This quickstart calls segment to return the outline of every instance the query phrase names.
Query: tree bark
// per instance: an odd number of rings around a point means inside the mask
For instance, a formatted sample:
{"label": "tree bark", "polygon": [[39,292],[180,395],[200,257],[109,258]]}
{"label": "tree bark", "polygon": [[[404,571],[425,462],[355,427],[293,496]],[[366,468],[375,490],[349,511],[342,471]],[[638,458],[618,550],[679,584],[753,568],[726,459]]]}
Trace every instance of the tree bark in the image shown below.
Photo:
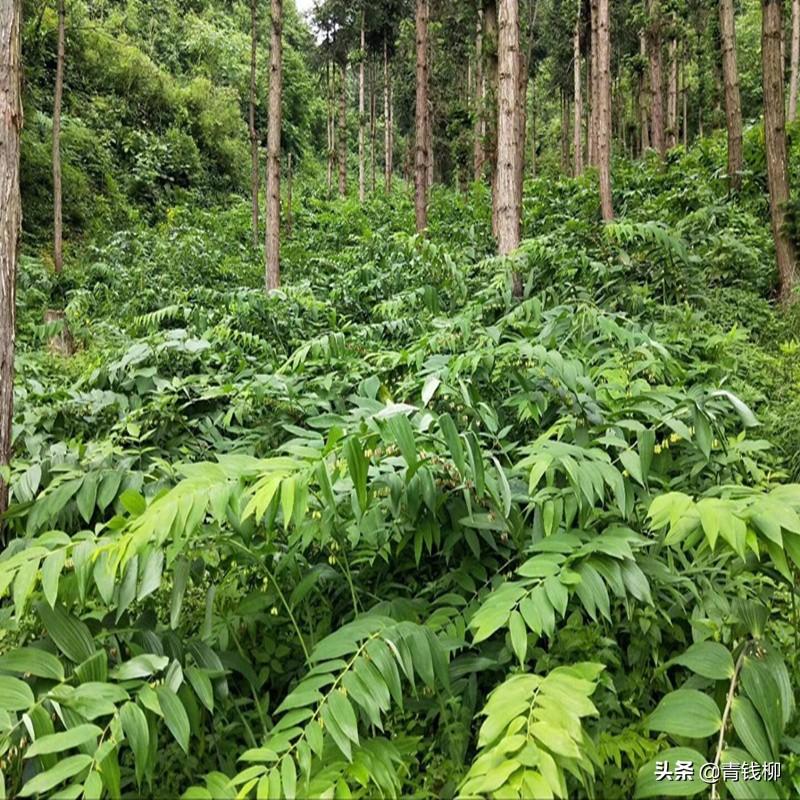
{"label": "tree bark", "polygon": [[561,106],[560,145],[561,172],[565,175],[569,175],[571,171],[570,158],[569,135],[570,118],[569,99],[563,89],[560,92]]}
{"label": "tree bark", "polygon": [[345,197],[347,193],[347,158],[348,154],[347,107],[347,65],[344,61],[340,66],[339,109],[338,134],[338,167],[339,193],[340,197]]}
{"label": "tree bark", "polygon": [[266,268],[266,287],[268,291],[280,287],[280,207],[282,102],[282,41],[283,13],[282,0],[271,0],[271,32],[268,131],[267,188]]}
{"label": "tree bark", "polygon": [[365,28],[365,15],[362,11],[360,35],[359,91],[359,137],[358,141],[359,155],[359,200],[362,205],[365,201],[366,197],[366,106],[365,84],[366,76],[365,72],[366,64],[365,53],[366,49]]}
{"label": "tree bark", "polygon": [[388,53],[388,42],[384,38],[384,172],[385,190],[387,193],[391,192],[392,184],[393,162],[392,121],[391,96],[391,78]]}
{"label": "tree bark", "polygon": [[[519,104],[517,97],[519,89],[519,15],[518,0],[499,0],[499,25],[498,48],[499,66],[497,174],[496,191],[498,250],[501,255],[506,255],[518,248],[520,242],[521,212],[515,181],[519,151],[516,139],[519,129],[517,119]],[[518,298],[522,293],[521,276],[514,272],[514,293]]]}
{"label": "tree bark", "polygon": [[598,112],[597,117],[597,146],[601,208],[601,216],[604,221],[611,221],[614,217],[611,187],[611,116],[610,35],[610,0],[598,0],[593,6],[597,11],[598,16],[597,27],[597,42],[598,46],[597,61],[598,72],[597,79]]}
{"label": "tree bark", "polygon": [[416,228],[419,233],[427,228],[428,173],[429,168],[427,148],[428,140],[428,23],[429,14],[428,0],[416,0],[416,103],[415,144],[415,210]]}
{"label": "tree bark", "polygon": [[[728,156],[728,178],[731,189],[737,192],[741,185],[741,174],[743,159],[743,143],[741,107],[737,64],[734,10],[733,0],[720,0],[719,10],[722,47],[722,67],[727,128]],[[783,71],[781,66],[781,82]]]}
{"label": "tree bark", "polygon": [[677,39],[673,37],[669,42],[669,53],[670,69],[668,85],[667,106],[667,136],[666,145],[668,149],[674,148],[678,140],[678,71],[677,48]]}
{"label": "tree bark", "polygon": [[251,194],[252,216],[252,236],[254,249],[258,247],[259,237],[259,146],[256,125],[257,56],[257,0],[251,0],[251,49],[250,72],[249,117],[249,132],[251,148]]}
{"label": "tree bark", "polygon": [[376,191],[377,127],[377,95],[375,86],[376,80],[375,74],[376,70],[374,60],[371,62],[370,75],[370,150],[371,172],[371,191],[374,196]]}
{"label": "tree bark", "polygon": [[327,60],[326,65],[327,100],[327,132],[328,152],[327,175],[327,186],[328,196],[331,197],[333,186],[333,175],[335,167],[336,155],[334,97],[333,78],[331,71],[331,63]]}
{"label": "tree bark", "polygon": [[578,0],[578,11],[573,36],[573,55],[574,101],[573,143],[574,155],[574,173],[576,177],[581,175],[583,171],[582,116],[583,112],[582,91],[581,62],[580,34],[581,30],[581,15],[582,1]]}
{"label": "tree bark", "polygon": [[484,32],[483,43],[486,56],[485,73],[487,101],[485,105],[486,121],[486,134],[484,138],[484,146],[485,160],[488,164],[488,175],[492,193],[493,216],[492,221],[493,235],[497,238],[497,203],[496,199],[497,185],[497,176],[498,132],[497,128],[498,108],[499,67],[498,54],[498,9],[497,0],[484,0]]}
{"label": "tree bark", "polygon": [[[640,122],[640,132],[641,152],[642,157],[650,147],[649,124],[649,108],[646,71],[643,69],[641,73],[640,82],[639,104]],[[646,39],[645,31],[640,31],[640,53],[643,64],[647,54]]]}
{"label": "tree bark", "polygon": [[791,39],[791,63],[790,86],[788,121],[793,123],[796,118],[797,112],[798,85],[800,69],[800,0],[792,0]]}
{"label": "tree bark", "polygon": [[61,121],[65,54],[65,0],[58,0],[58,30],[57,57],[52,128],[52,161],[53,183],[54,219],[54,263],[56,274],[61,273],[63,266],[63,241],[62,196],[61,143]]}
{"label": "tree bark", "polygon": [[475,80],[475,96],[473,166],[474,180],[478,182],[482,178],[485,159],[484,151],[486,131],[485,107],[486,99],[486,86],[483,62],[484,58],[483,37],[483,9],[479,7],[475,44],[476,61]]}
{"label": "tree bark", "polygon": [[598,111],[599,107],[598,90],[598,57],[597,0],[590,0],[589,6],[590,20],[590,39],[589,72],[588,76],[590,101],[588,143],[589,166],[598,166]]}
{"label": "tree bark", "polygon": [[665,154],[664,111],[661,42],[661,14],[658,0],[648,0],[648,13],[649,17],[647,33],[647,48],[648,52],[651,96],[650,121],[652,147],[662,156]]}
{"label": "tree bark", "polygon": [[[0,264],[0,468],[8,466],[11,462],[16,308],[16,274],[21,218],[21,202],[19,176],[20,164],[20,133],[22,126],[20,26],[21,2],[17,0],[0,0],[0,143]],[[0,473],[0,516],[8,508],[8,486]],[[0,519],[0,544],[4,543],[3,524]]]}
{"label": "tree bark", "polygon": [[286,204],[286,237],[291,239],[293,228],[293,152],[287,153],[287,181]]}
{"label": "tree bark", "polygon": [[531,173],[534,178],[537,176],[537,133],[536,100],[535,89],[536,87],[534,79],[531,91],[531,107],[530,111],[531,125]]}
{"label": "tree bark", "polygon": [[685,57],[682,66],[682,94],[683,116],[682,135],[684,148],[688,148],[688,88],[686,76],[686,62]]}
{"label": "tree bark", "polygon": [[779,274],[779,300],[785,307],[795,302],[796,264],[795,248],[786,227],[786,205],[789,199],[788,173],[785,128],[784,89],[781,40],[783,28],[781,0],[762,0],[762,69],[766,154],[771,222]]}

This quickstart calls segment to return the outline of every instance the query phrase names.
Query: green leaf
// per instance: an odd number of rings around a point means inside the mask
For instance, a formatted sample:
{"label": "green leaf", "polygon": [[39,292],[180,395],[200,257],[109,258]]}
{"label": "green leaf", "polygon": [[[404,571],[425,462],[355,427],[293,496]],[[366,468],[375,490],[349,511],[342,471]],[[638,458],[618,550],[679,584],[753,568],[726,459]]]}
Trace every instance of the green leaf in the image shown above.
{"label": "green leaf", "polygon": [[98,487],[100,476],[99,472],[90,472],[85,477],[76,498],[77,506],[80,514],[87,525],[91,522],[96,503]]}
{"label": "green leaf", "polygon": [[180,614],[185,593],[191,565],[187,559],[183,558],[179,558],[174,563],[172,569],[173,583],[170,601],[170,629],[176,630],[180,618]]}
{"label": "green leaf", "polygon": [[773,761],[775,757],[762,722],[753,704],[746,697],[736,696],[733,701],[731,708],[731,718],[737,735],[744,746],[761,763]]}
{"label": "green leaf", "polygon": [[335,719],[338,726],[347,737],[357,745],[359,741],[359,736],[356,716],[351,704],[345,693],[339,690],[334,690],[328,697],[327,702]]}
{"label": "green leaf", "polygon": [[64,549],[60,549],[53,552],[45,558],[42,567],[42,589],[46,600],[52,608],[56,603],[58,592],[58,585],[60,576],[66,561],[66,554]]}
{"label": "green leaf", "polygon": [[0,676],[0,709],[7,711],[21,711],[28,710],[36,702],[32,691],[29,685],[25,682],[17,678],[9,676]]}
{"label": "green leaf", "polygon": [[366,510],[367,506],[367,486],[368,466],[359,437],[353,436],[348,439],[344,447],[344,451],[349,473],[355,489],[357,501],[362,512]]}
{"label": "green leaf", "polygon": [[94,641],[87,626],[64,609],[60,604],[52,608],[45,603],[39,603],[36,607],[37,612],[54,643],[70,660],[76,663],[80,663],[91,657],[96,651]]}
{"label": "green leaf", "polygon": [[129,701],[120,710],[119,714],[125,736],[129,743],[134,756],[137,784],[141,785],[142,779],[149,763],[149,729],[146,716],[139,706]]}
{"label": "green leaf", "polygon": [[515,610],[511,612],[509,620],[509,628],[513,650],[519,661],[520,665],[524,667],[528,644],[527,637],[527,631],[525,623],[519,611]]}
{"label": "green leaf", "polygon": [[58,658],[51,653],[37,648],[18,648],[0,656],[0,671],[6,671],[31,675],[60,682],[64,680],[64,669]]}
{"label": "green leaf", "polygon": [[417,449],[411,424],[405,414],[397,414],[388,421],[388,425],[392,435],[402,455],[408,466],[412,468],[416,466],[418,462],[417,455]]}
{"label": "green leaf", "polygon": [[644,486],[644,479],[641,465],[641,461],[638,453],[631,450],[623,450],[619,456],[623,465],[628,472],[640,485]]}
{"label": "green leaf", "polygon": [[729,651],[721,644],[709,641],[705,641],[694,644],[683,654],[675,658],[670,662],[684,666],[701,676],[715,680],[730,679],[734,673],[734,666],[733,659]]}
{"label": "green leaf", "polygon": [[102,729],[95,725],[89,724],[83,724],[63,732],[43,736],[35,740],[27,750],[24,758],[29,758],[44,754],[59,753],[77,747],[102,735]]}
{"label": "green leaf", "polygon": [[110,676],[116,680],[121,681],[125,681],[140,678],[147,677],[166,668],[169,662],[169,658],[165,656],[159,656],[151,654],[142,654],[131,659],[116,667],[109,672]]}
{"label": "green leaf", "polygon": [[190,724],[185,708],[176,693],[166,686],[159,686],[155,690],[168,728],[184,752],[188,754],[190,731]]}
{"label": "green leaf", "polygon": [[[685,797],[694,795],[704,792],[708,792],[709,785],[701,780],[699,773],[701,766],[706,763],[706,758],[694,749],[683,747],[675,747],[660,753],[639,770],[634,796],[636,800],[653,797]],[[657,764],[667,764],[670,772],[674,771],[676,763],[680,761],[692,763],[694,768],[691,780],[679,781],[662,779],[657,780]]]}
{"label": "green leaf", "polygon": [[61,760],[52,768],[35,776],[27,782],[19,792],[19,797],[28,797],[35,794],[43,794],[68,779],[78,774],[93,762],[92,756],[80,754]]}
{"label": "green leaf", "polygon": [[214,709],[214,703],[213,688],[209,677],[205,670],[200,669],[196,667],[189,667],[184,671],[192,687],[200,700],[207,709],[213,713]]}
{"label": "green leaf", "polygon": [[439,426],[449,450],[454,463],[460,475],[464,475],[466,466],[464,453],[461,441],[459,437],[457,429],[453,420],[449,414],[445,413],[439,417]]}
{"label": "green leaf", "polygon": [[662,731],[675,736],[683,736],[691,738],[705,738],[718,732],[721,725],[721,716],[718,706],[711,698],[699,691],[688,689],[679,689],[665,696],[647,720],[648,727],[652,730]]}
{"label": "green leaf", "polygon": [[287,800],[293,800],[296,796],[297,775],[294,760],[289,756],[285,756],[281,763],[281,774],[283,793]]}

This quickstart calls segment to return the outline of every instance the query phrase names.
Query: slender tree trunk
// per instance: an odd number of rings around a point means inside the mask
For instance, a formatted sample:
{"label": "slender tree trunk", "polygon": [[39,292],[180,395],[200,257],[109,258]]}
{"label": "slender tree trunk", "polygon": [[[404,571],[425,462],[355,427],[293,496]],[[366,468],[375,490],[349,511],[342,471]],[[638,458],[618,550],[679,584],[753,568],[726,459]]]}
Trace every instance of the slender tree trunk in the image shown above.
{"label": "slender tree trunk", "polygon": [[789,199],[788,173],[785,130],[784,89],[781,38],[783,29],[782,12],[782,0],[762,0],[762,67],[766,153],[771,219],[779,276],[779,301],[786,307],[796,301],[794,290],[797,278],[795,248],[786,226],[786,205]]}
{"label": "slender tree trunk", "polygon": [[563,89],[560,91],[561,105],[560,144],[561,158],[561,172],[565,175],[569,175],[571,171],[569,139],[570,114],[569,99]]}
{"label": "slender tree trunk", "polygon": [[573,143],[574,155],[574,173],[576,177],[581,175],[583,171],[582,118],[583,111],[582,92],[581,61],[580,35],[581,29],[581,13],[582,1],[578,1],[578,11],[573,36],[573,53],[574,101]]}
{"label": "slender tree trunk", "polygon": [[588,139],[589,161],[590,166],[598,166],[598,113],[599,109],[598,86],[598,36],[597,21],[598,17],[596,8],[598,0],[590,0],[589,6],[590,18],[590,35],[589,76],[590,107]]}
{"label": "slender tree trunk", "polygon": [[483,63],[484,59],[483,46],[483,9],[479,7],[475,44],[476,61],[475,80],[475,97],[473,167],[474,181],[482,180],[485,157],[484,151],[486,131],[485,107],[486,101],[486,87]]}
{"label": "slender tree trunk", "polygon": [[54,208],[54,264],[56,273],[61,273],[63,266],[63,237],[62,204],[61,136],[61,121],[65,54],[65,0],[58,0],[58,33],[57,58],[54,99],[52,144],[53,194]]}
{"label": "slender tree trunk", "polygon": [[366,62],[365,53],[366,49],[365,18],[364,12],[362,12],[361,22],[360,37],[359,90],[359,137],[358,141],[359,155],[359,200],[362,205],[366,199],[366,72]]}
{"label": "slender tree trunk", "polygon": [[597,113],[599,183],[601,206],[601,214],[604,221],[611,221],[614,217],[611,188],[611,124],[612,120],[611,103],[610,46],[610,0],[597,0],[595,7],[598,15],[597,28],[598,32],[597,39],[598,46],[597,61],[598,72],[597,77],[598,115]]}
{"label": "slender tree trunk", "polygon": [[[517,94],[519,90],[519,46],[520,32],[518,0],[500,0],[498,48],[499,65],[497,181],[496,201],[497,215],[498,250],[501,255],[506,255],[517,249],[520,242],[521,212],[515,180],[519,150],[516,140],[519,128],[517,120],[519,105]],[[522,297],[522,276],[515,271],[513,288],[515,297]]]}
{"label": "slender tree trunk", "polygon": [[[649,124],[649,100],[651,96],[647,89],[648,83],[647,72],[643,69],[641,74],[640,83],[639,105],[640,115],[640,125],[641,133],[640,137],[641,145],[641,151],[643,156],[650,147]],[[647,53],[646,36],[644,31],[640,31],[639,37],[640,49],[640,54],[644,63]]]}
{"label": "slender tree trunk", "polygon": [[537,119],[536,112],[537,108],[536,104],[535,83],[534,79],[531,90],[531,107],[530,111],[531,123],[531,175],[535,178],[537,174],[537,127],[536,123]]}
{"label": "slender tree trunk", "polygon": [[496,198],[497,182],[498,132],[497,128],[498,112],[499,65],[498,56],[498,9],[497,0],[484,0],[484,50],[486,54],[485,76],[487,89],[486,118],[486,134],[484,138],[484,144],[490,184],[492,190],[493,206],[493,216],[492,220],[493,234],[497,238],[497,210],[498,206]]}
{"label": "slender tree trunk", "polygon": [[370,70],[370,139],[371,181],[371,191],[374,196],[376,189],[376,175],[377,143],[377,95],[375,85],[376,81],[375,72],[375,64],[373,60]]}
{"label": "slender tree trunk", "polygon": [[331,196],[333,188],[333,175],[335,166],[336,154],[335,129],[333,102],[334,92],[331,71],[331,64],[329,60],[326,64],[327,111],[327,132],[328,152],[327,175],[327,187],[328,197]]}
{"label": "slender tree trunk", "polygon": [[668,85],[667,108],[667,138],[666,145],[668,149],[674,148],[678,140],[678,70],[677,47],[677,39],[672,37],[669,42],[669,51],[670,69]]}
{"label": "slender tree trunk", "polygon": [[[11,463],[16,309],[16,274],[21,217],[21,202],[19,176],[20,164],[20,134],[23,118],[21,95],[22,70],[20,48],[20,25],[21,3],[17,0],[0,0],[0,247],[0,516],[8,508],[8,486],[2,476],[2,469]],[[0,519],[0,544],[4,544],[3,524]]]}
{"label": "slender tree trunk", "polygon": [[282,80],[283,76],[282,53],[283,8],[282,0],[271,0],[271,34],[268,124],[267,181],[266,274],[266,287],[268,291],[278,288],[281,282],[280,267],[280,210],[282,102]]}
{"label": "slender tree trunk", "polygon": [[415,137],[415,208],[416,228],[419,233],[427,228],[428,173],[429,167],[427,147],[428,141],[428,23],[429,16],[428,0],[416,0],[416,114]]}
{"label": "slender tree trunk", "polygon": [[683,144],[684,148],[688,148],[688,88],[686,74],[686,62],[684,59],[682,66],[682,93],[683,115],[683,123],[682,128]]}
{"label": "slender tree trunk", "polygon": [[345,197],[347,193],[347,162],[348,152],[347,109],[347,65],[344,61],[340,66],[339,114],[338,133],[338,143],[339,193],[340,197]]}
{"label": "slender tree trunk", "polygon": [[251,194],[252,216],[252,237],[254,249],[258,247],[259,239],[259,146],[256,125],[257,56],[257,0],[251,0],[251,49],[250,72],[249,117],[249,132],[251,148]]}
{"label": "slender tree trunk", "polygon": [[662,157],[665,153],[664,108],[661,46],[661,16],[659,0],[648,0],[648,7],[649,21],[647,33],[647,47],[649,59],[649,71],[651,95],[650,122],[652,146]]}
{"label": "slender tree trunk", "polygon": [[[743,144],[741,107],[737,64],[734,10],[733,0],[720,0],[719,9],[722,46],[722,65],[728,144],[728,174],[729,184],[732,190],[738,191],[741,185],[741,175],[743,160]],[[781,68],[781,81],[783,73]]]}
{"label": "slender tree trunk", "polygon": [[386,39],[384,39],[384,171],[385,189],[387,193],[391,192],[392,185],[393,159],[392,126],[391,93],[391,78],[389,65],[388,48],[388,44]]}
{"label": "slender tree trunk", "polygon": [[798,85],[800,66],[800,0],[792,0],[791,39],[791,67],[788,121],[793,123],[796,118],[797,112]]}

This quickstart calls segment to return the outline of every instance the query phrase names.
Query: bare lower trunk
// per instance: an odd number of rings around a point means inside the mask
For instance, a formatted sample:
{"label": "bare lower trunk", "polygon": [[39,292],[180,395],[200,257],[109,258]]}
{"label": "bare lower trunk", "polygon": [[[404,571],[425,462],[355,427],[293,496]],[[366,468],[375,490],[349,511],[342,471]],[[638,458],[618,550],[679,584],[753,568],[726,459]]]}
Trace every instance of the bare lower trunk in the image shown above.
{"label": "bare lower trunk", "polygon": [[588,153],[590,166],[596,166],[598,162],[598,142],[597,138],[598,122],[597,118],[599,103],[597,89],[597,79],[598,71],[597,56],[598,48],[597,13],[596,8],[597,0],[590,0],[590,52],[588,62],[589,66],[588,75],[590,102],[588,141]]}
{"label": "bare lower trunk", "polygon": [[377,95],[375,87],[375,65],[373,61],[370,71],[370,140],[371,182],[371,189],[373,196],[376,190],[377,148]]}
{"label": "bare lower trunk", "polygon": [[358,140],[359,160],[359,202],[364,204],[366,197],[366,83],[366,62],[365,53],[366,49],[364,12],[362,12],[360,39],[359,88],[359,136]]}
{"label": "bare lower trunk", "polygon": [[577,15],[573,37],[573,50],[574,106],[574,118],[573,122],[574,176],[582,175],[583,169],[582,136],[582,91],[580,39],[581,21],[580,10],[582,5],[579,1]]}
{"label": "bare lower trunk", "polygon": [[497,203],[496,199],[497,183],[496,177],[497,169],[497,147],[498,133],[497,129],[498,109],[499,66],[498,59],[498,9],[497,0],[484,0],[484,50],[486,54],[485,77],[487,90],[486,117],[486,134],[484,138],[485,161],[488,162],[488,172],[493,200],[493,217],[492,221],[493,235],[497,237]]}
{"label": "bare lower trunk", "polygon": [[[518,248],[520,241],[520,221],[521,212],[515,181],[517,170],[516,160],[519,156],[519,149],[516,140],[519,128],[517,118],[519,107],[517,96],[519,89],[519,17],[518,0],[500,0],[498,48],[499,64],[497,177],[497,188],[496,192],[498,247],[500,255],[506,255]],[[522,296],[521,275],[514,273],[514,296]]]}
{"label": "bare lower trunk", "polygon": [[601,213],[603,221],[611,221],[614,216],[611,189],[611,87],[610,64],[610,15],[609,0],[597,0],[595,7],[598,15],[597,28],[598,32],[597,39],[598,48],[597,59],[597,92],[598,102],[597,125],[597,144]]}
{"label": "bare lower trunk", "polygon": [[347,63],[341,63],[340,69],[339,106],[338,137],[338,143],[339,195],[344,198],[347,193],[347,158],[348,154],[347,127]]}
{"label": "bare lower trunk", "polygon": [[686,75],[686,63],[684,59],[682,67],[682,93],[683,115],[682,135],[684,148],[688,148],[688,89]]}
{"label": "bare lower trunk", "polygon": [[385,188],[386,192],[391,192],[392,184],[393,160],[392,127],[391,94],[391,78],[389,66],[388,49],[388,43],[384,38],[384,174]]}
{"label": "bare lower trunk", "polygon": [[[651,147],[649,132],[649,100],[651,95],[648,91],[647,71],[643,70],[641,74],[640,82],[639,108],[640,114],[640,127],[641,131],[640,135],[642,156]],[[647,51],[645,34],[643,30],[640,34],[640,54],[644,59]]]}
{"label": "bare lower trunk", "polygon": [[561,115],[560,138],[560,150],[561,170],[564,175],[570,175],[569,124],[570,116],[569,101],[563,89],[560,94],[561,98]]}
{"label": "bare lower trunk", "polygon": [[278,288],[281,282],[280,269],[280,207],[282,102],[282,37],[283,15],[282,0],[271,0],[271,32],[268,131],[267,178],[266,277],[266,287],[268,291]]}
{"label": "bare lower trunk", "polygon": [[526,55],[520,50],[519,61],[516,122],[517,126],[516,142],[517,152],[515,160],[515,186],[517,194],[517,202],[521,214],[523,206],[524,180],[527,131],[527,113],[528,63]]}
{"label": "bare lower trunk", "polygon": [[788,121],[792,122],[796,119],[797,109],[798,86],[800,67],[800,0],[792,0],[791,39],[791,67]]}
{"label": "bare lower trunk", "polygon": [[[20,133],[22,125],[20,33],[20,3],[16,0],[0,0],[0,143],[0,259],[0,516],[8,508],[8,485],[3,479],[2,468],[7,467],[11,461],[16,310],[16,271],[21,220],[21,203],[19,179],[20,155]],[[2,520],[0,520],[0,544],[5,543]]]}
{"label": "bare lower trunk", "polygon": [[486,131],[485,114],[486,90],[483,63],[484,56],[483,51],[483,10],[479,7],[475,43],[476,65],[475,77],[474,122],[473,172],[475,181],[481,180],[485,161],[484,148]]}
{"label": "bare lower trunk", "polygon": [[649,23],[647,33],[647,43],[651,97],[650,119],[651,137],[652,146],[661,155],[665,155],[664,111],[661,42],[661,25],[659,0],[648,0]]}
{"label": "bare lower trunk", "polygon": [[736,51],[736,39],[733,0],[720,0],[719,8],[722,49],[722,66],[728,145],[728,176],[731,189],[738,190],[741,185],[741,174],[743,159],[742,119]]}
{"label": "bare lower trunk", "polygon": [[676,38],[671,38],[669,42],[669,63],[670,69],[668,85],[667,104],[667,119],[666,146],[670,149],[676,146],[678,139],[678,75],[677,42]]}
{"label": "bare lower trunk", "polygon": [[52,137],[53,200],[54,204],[54,264],[56,273],[61,273],[63,266],[63,237],[62,204],[61,136],[61,120],[63,89],[65,54],[65,0],[58,0],[58,33],[57,58],[52,126],[53,130]]}
{"label": "bare lower trunk", "polygon": [[781,50],[782,20],[782,0],[762,0],[762,66],[765,137],[771,220],[780,282],[779,297],[781,304],[788,306],[796,300],[794,289],[796,281],[796,256],[794,246],[786,227],[786,205],[789,199],[789,193],[785,127],[783,67]]}
{"label": "bare lower trunk", "polygon": [[427,227],[428,172],[429,167],[427,150],[428,138],[428,23],[429,14],[428,0],[416,0],[416,112],[415,135],[415,215],[417,232],[424,231]]}
{"label": "bare lower trunk", "polygon": [[537,141],[536,108],[535,79],[531,91],[531,107],[530,111],[531,125],[531,145],[530,149],[531,155],[531,173],[534,178],[537,174]]}
{"label": "bare lower trunk", "polygon": [[327,133],[328,151],[327,174],[327,184],[328,196],[331,197],[333,186],[333,177],[335,166],[336,157],[335,124],[333,102],[334,93],[330,62],[326,62],[327,105]]}
{"label": "bare lower trunk", "polygon": [[251,0],[251,51],[250,74],[249,115],[249,132],[251,148],[251,195],[252,217],[252,233],[253,247],[257,249],[259,240],[259,152],[256,125],[257,54],[257,0]]}

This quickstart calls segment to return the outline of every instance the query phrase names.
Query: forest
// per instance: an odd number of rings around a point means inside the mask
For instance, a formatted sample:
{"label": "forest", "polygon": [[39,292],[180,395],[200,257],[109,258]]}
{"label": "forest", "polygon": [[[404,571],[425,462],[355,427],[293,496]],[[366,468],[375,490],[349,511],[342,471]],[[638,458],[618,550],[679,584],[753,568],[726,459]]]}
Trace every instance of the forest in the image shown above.
{"label": "forest", "polygon": [[800,0],[310,0],[0,0],[0,799],[492,798],[606,800],[695,796],[715,800],[789,800],[800,795],[800,269]]}

